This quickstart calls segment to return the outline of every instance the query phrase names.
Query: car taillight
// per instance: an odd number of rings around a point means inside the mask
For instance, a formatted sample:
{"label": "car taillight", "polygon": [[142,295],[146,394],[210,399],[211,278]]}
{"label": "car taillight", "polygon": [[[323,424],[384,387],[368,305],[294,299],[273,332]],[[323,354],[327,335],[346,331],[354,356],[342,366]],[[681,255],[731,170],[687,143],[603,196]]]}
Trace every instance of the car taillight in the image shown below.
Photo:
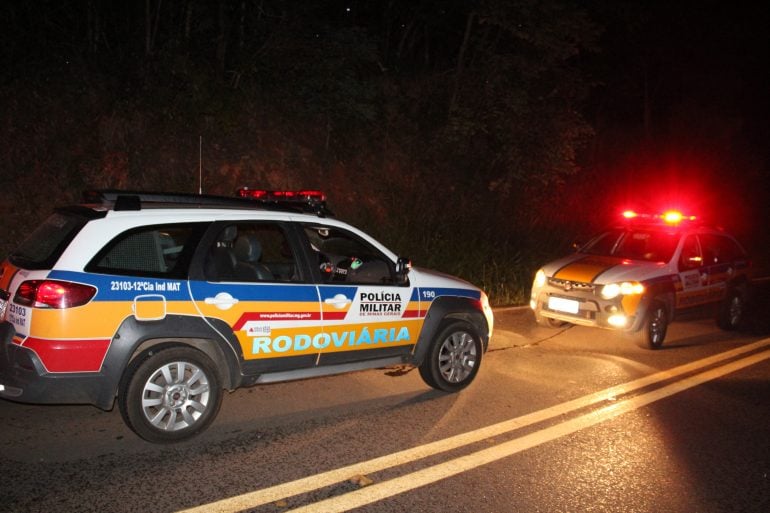
{"label": "car taillight", "polygon": [[69,282],[53,280],[29,280],[22,283],[17,290],[13,301],[18,304],[39,308],[50,308],[61,309],[80,306],[89,302],[94,296],[97,290],[93,286]]}

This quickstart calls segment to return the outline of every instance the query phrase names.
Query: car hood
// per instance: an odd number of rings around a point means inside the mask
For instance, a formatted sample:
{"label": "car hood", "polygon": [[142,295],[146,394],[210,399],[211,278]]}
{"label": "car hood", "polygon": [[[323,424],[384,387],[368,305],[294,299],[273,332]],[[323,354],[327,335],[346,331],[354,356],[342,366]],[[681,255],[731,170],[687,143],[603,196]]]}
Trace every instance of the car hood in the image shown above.
{"label": "car hood", "polygon": [[643,281],[668,273],[667,264],[660,262],[651,262],[625,259],[616,257],[600,256],[577,253],[546,264],[543,268],[546,276],[576,282],[602,284],[625,281]]}
{"label": "car hood", "polygon": [[468,282],[457,277],[432,270],[418,267],[413,267],[410,272],[409,277],[414,286],[421,287],[455,288],[468,289],[475,291],[480,291],[479,288]]}

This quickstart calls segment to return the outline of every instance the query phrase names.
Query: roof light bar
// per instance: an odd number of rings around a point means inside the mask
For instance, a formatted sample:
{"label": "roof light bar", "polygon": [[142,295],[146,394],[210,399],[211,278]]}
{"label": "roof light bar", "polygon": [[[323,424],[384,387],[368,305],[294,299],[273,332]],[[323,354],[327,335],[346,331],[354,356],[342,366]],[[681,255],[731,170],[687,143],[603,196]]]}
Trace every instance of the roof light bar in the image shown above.
{"label": "roof light bar", "polygon": [[696,220],[696,216],[687,216],[683,215],[680,211],[675,211],[671,210],[664,213],[661,216],[664,221],[668,223],[673,224],[679,223],[683,221],[692,221]]}
{"label": "roof light bar", "polygon": [[661,221],[667,224],[678,224],[687,221],[695,221],[698,217],[691,215],[687,216],[676,210],[668,210],[661,214],[656,214],[638,213],[632,210],[624,210],[621,215],[628,221],[636,219],[645,220],[653,222],[659,222]]}
{"label": "roof light bar", "polygon": [[246,187],[242,187],[236,191],[236,196],[247,199],[254,200],[263,204],[274,204],[281,207],[293,209],[300,209],[305,212],[311,212],[322,217],[334,215],[326,206],[326,194],[319,190],[306,189],[296,190],[275,190],[253,189]]}
{"label": "roof light bar", "polygon": [[266,201],[284,201],[308,203],[322,203],[326,201],[326,195],[322,191],[316,190],[274,190],[252,189],[246,187],[242,187],[236,191],[236,195],[240,197]]}

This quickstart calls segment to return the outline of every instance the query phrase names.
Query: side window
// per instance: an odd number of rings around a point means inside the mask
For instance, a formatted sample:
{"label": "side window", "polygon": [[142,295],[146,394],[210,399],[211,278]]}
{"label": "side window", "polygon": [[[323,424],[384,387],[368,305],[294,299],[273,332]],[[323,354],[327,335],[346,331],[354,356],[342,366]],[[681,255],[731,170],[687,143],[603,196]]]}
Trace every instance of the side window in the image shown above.
{"label": "side window", "polygon": [[720,235],[705,234],[700,236],[700,239],[704,254],[704,262],[708,265],[712,265],[722,263],[731,262],[742,257],[744,252],[731,238]]}
{"label": "side window", "polygon": [[682,250],[679,263],[679,270],[682,271],[696,269],[702,265],[703,259],[699,247],[697,238],[691,234],[685,239]]}
{"label": "side window", "polygon": [[87,271],[92,272],[127,275],[163,277],[186,277],[189,260],[198,237],[193,235],[197,232],[196,225],[181,225],[149,226],[124,232],[107,244],[86,267]]}
{"label": "side window", "polygon": [[724,249],[725,254],[729,255],[729,259],[732,261],[737,260],[745,260],[747,256],[745,251],[737,241],[729,237],[725,236],[719,236],[720,243]]}
{"label": "side window", "polygon": [[713,265],[719,263],[723,255],[721,253],[720,246],[716,237],[708,235],[700,235],[700,240],[703,253],[703,259],[704,265]]}
{"label": "side window", "polygon": [[223,227],[209,251],[204,266],[207,281],[263,282],[300,282],[301,278],[297,265],[297,260],[284,231],[281,226],[275,223],[236,223]]}
{"label": "side window", "polygon": [[336,228],[324,226],[306,226],[304,230],[316,259],[324,283],[377,284],[395,284],[393,268],[388,258],[365,241],[360,239],[352,233]]}

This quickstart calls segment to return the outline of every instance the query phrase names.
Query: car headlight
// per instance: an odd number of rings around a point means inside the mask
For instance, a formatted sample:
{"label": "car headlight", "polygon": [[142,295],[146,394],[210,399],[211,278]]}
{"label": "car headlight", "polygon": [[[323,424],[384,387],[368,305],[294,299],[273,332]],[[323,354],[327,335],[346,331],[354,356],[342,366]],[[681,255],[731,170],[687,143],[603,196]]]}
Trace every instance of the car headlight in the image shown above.
{"label": "car headlight", "polygon": [[643,294],[645,289],[641,283],[637,282],[623,282],[619,283],[611,283],[603,286],[600,293],[604,299],[612,299],[620,295],[634,295]]}
{"label": "car headlight", "polygon": [[539,288],[543,287],[546,283],[547,279],[545,274],[543,270],[541,269],[536,272],[534,279],[533,287],[535,288]]}

